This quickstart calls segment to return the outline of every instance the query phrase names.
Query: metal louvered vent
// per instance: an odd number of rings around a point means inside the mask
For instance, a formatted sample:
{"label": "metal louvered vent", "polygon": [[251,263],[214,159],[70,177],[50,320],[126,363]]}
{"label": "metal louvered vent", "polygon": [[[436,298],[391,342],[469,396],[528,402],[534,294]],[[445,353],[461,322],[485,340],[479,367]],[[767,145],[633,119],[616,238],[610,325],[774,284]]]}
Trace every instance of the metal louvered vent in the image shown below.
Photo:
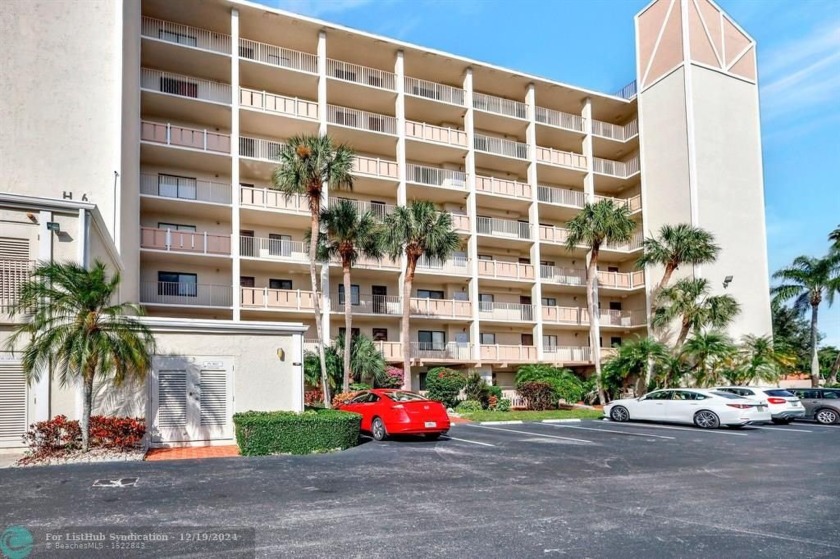
{"label": "metal louvered vent", "polygon": [[181,428],[186,426],[186,409],[187,404],[186,383],[187,372],[183,370],[174,370],[170,371],[159,371],[158,375],[159,393],[158,419],[157,424],[159,428]]}
{"label": "metal louvered vent", "polygon": [[0,439],[20,439],[27,427],[27,396],[26,381],[19,363],[0,363]]}
{"label": "metal louvered vent", "polygon": [[201,425],[222,427],[226,425],[227,421],[227,371],[217,371],[203,370],[201,373],[201,384],[200,388],[201,398]]}
{"label": "metal louvered vent", "polygon": [[30,256],[29,247],[31,242],[27,239],[0,237],[0,260],[29,260]]}

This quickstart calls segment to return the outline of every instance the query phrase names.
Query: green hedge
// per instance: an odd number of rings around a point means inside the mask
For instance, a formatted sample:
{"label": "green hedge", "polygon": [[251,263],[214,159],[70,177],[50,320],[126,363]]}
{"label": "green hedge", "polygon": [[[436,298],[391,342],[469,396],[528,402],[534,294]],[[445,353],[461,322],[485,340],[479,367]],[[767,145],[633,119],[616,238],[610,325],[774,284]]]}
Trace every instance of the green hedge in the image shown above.
{"label": "green hedge", "polygon": [[361,415],[332,409],[306,410],[301,413],[280,411],[272,412],[260,412],[252,411],[234,414],[233,418],[237,442],[241,455],[252,456],[279,454],[306,454],[346,449],[358,445]]}

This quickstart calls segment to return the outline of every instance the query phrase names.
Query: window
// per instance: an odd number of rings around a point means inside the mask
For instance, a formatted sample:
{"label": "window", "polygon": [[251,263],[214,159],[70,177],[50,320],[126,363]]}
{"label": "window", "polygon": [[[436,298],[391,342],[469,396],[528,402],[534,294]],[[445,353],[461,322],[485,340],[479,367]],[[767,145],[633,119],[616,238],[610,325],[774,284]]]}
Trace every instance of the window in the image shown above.
{"label": "window", "polygon": [[385,132],[385,119],[381,117],[377,116],[368,116],[368,130],[381,132]]}
{"label": "window", "polygon": [[437,299],[441,300],[444,299],[444,291],[421,289],[417,289],[417,297],[420,298],[433,299]]}
{"label": "window", "polygon": [[480,333],[480,344],[487,344],[491,345],[496,343],[495,338],[495,333]]}
{"label": "window", "polygon": [[609,310],[613,310],[618,311],[622,310],[622,305],[620,301],[610,301],[609,304]]}
{"label": "window", "polygon": [[197,182],[195,177],[185,177],[163,174],[158,174],[158,195],[163,197],[176,198],[195,200],[197,193]]}
{"label": "window", "polygon": [[521,345],[526,346],[533,346],[534,344],[533,334],[523,334],[525,333],[521,334]]}
{"label": "window", "polygon": [[240,287],[253,288],[255,287],[255,277],[249,276],[240,276]]}
{"label": "window", "polygon": [[385,328],[372,328],[372,339],[375,341],[388,341],[388,330]]}
{"label": "window", "polygon": [[446,339],[446,335],[445,331],[427,331],[419,330],[418,335],[419,350],[430,350],[441,351],[445,349]]}
{"label": "window", "polygon": [[426,383],[427,373],[425,372],[421,372],[423,373],[419,373],[419,390],[426,390]]}
{"label": "window", "polygon": [[197,38],[186,34],[178,33],[161,29],[159,32],[159,38],[166,41],[189,46],[197,47]]}
{"label": "window", "polygon": [[[360,305],[360,294],[359,285],[351,285],[351,305]],[[338,296],[339,304],[344,304],[345,298],[344,285],[338,285]]]}
{"label": "window", "polygon": [[478,257],[479,260],[491,261],[493,260],[493,256],[484,254],[486,255],[479,254]]}
{"label": "window", "polygon": [[552,352],[556,351],[556,347],[558,346],[558,337],[555,335],[543,335],[543,345],[545,349]]}
{"label": "window", "polygon": [[671,399],[671,391],[657,391],[648,394],[644,399],[647,400],[667,400]]}
{"label": "window", "polygon": [[494,307],[494,294],[480,293],[479,296],[479,310],[482,312],[492,312]]}
{"label": "window", "polygon": [[368,78],[368,84],[372,86],[379,87],[383,87],[383,81],[381,77],[373,75],[369,75]]}
{"label": "window", "polygon": [[823,391],[822,394],[822,398],[825,399],[834,399],[832,400],[840,399],[840,395],[836,392],[832,391]]}
{"label": "window", "polygon": [[518,263],[522,264],[526,264],[530,265],[530,258],[527,258],[522,257],[518,258]]}
{"label": "window", "polygon": [[269,234],[269,254],[275,256],[284,256],[286,257],[291,256],[291,236],[282,234]]}
{"label": "window", "polygon": [[289,290],[293,290],[293,285],[292,280],[286,279],[269,279],[269,289]]}
{"label": "window", "polygon": [[183,231],[196,232],[196,226],[190,225],[179,224],[162,222],[158,222],[158,229],[166,229],[176,231]]}
{"label": "window", "polygon": [[795,395],[787,390],[783,389],[771,389],[763,391],[766,395],[774,397],[791,397]]}
{"label": "window", "polygon": [[557,302],[556,298],[552,297],[543,297],[541,300],[541,304],[544,306],[557,306]]}
{"label": "window", "polygon": [[355,72],[349,70],[345,70],[340,68],[334,68],[334,76],[337,78],[350,81],[357,81],[357,76]]}
{"label": "window", "polygon": [[255,256],[255,244],[254,231],[250,230],[240,230],[240,252],[241,256],[251,257]]}
{"label": "window", "polygon": [[161,76],[160,81],[160,92],[195,98],[198,98],[198,84],[175,78]]}
{"label": "window", "polygon": [[689,391],[684,391],[680,390],[672,392],[672,400],[676,400],[678,401],[682,400],[691,401],[703,400],[708,397],[700,393]]}
{"label": "window", "polygon": [[541,266],[554,267],[555,263],[554,261],[541,260],[540,263]]}
{"label": "window", "polygon": [[608,266],[607,269],[607,271],[611,273],[615,273],[619,272],[619,268],[615,266]]}
{"label": "window", "polygon": [[426,97],[432,99],[440,99],[440,96],[438,92],[435,88],[428,88],[422,85],[414,85],[412,88],[412,92],[414,95]]}
{"label": "window", "polygon": [[[351,338],[355,338],[359,336],[360,334],[360,329],[358,328],[351,328]],[[344,338],[346,332],[346,328],[340,326],[339,331],[339,337]]]}
{"label": "window", "polygon": [[611,337],[610,340],[610,347],[616,347],[621,346],[622,342],[622,338],[620,337]]}
{"label": "window", "polygon": [[197,274],[190,273],[170,272],[158,272],[158,295],[169,296],[197,297]]}
{"label": "window", "polygon": [[289,67],[291,66],[291,61],[289,57],[283,56],[279,56],[272,54],[267,54],[267,62],[278,66]]}

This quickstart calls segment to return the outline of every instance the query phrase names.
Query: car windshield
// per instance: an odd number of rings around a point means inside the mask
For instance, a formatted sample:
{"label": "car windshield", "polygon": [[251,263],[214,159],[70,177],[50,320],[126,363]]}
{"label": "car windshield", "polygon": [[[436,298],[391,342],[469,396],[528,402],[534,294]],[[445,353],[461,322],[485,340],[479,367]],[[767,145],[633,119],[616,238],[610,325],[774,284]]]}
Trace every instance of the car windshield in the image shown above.
{"label": "car windshield", "polygon": [[713,390],[715,391],[710,391],[711,394],[721,397],[729,399],[741,399],[740,395],[730,393],[718,390]]}
{"label": "car windshield", "polygon": [[390,399],[399,402],[420,401],[427,400],[423,396],[411,392],[399,391],[395,391],[384,394]]}
{"label": "car windshield", "polygon": [[767,390],[763,391],[769,396],[780,397],[794,397],[794,394],[786,390],[782,389],[774,389],[772,390]]}

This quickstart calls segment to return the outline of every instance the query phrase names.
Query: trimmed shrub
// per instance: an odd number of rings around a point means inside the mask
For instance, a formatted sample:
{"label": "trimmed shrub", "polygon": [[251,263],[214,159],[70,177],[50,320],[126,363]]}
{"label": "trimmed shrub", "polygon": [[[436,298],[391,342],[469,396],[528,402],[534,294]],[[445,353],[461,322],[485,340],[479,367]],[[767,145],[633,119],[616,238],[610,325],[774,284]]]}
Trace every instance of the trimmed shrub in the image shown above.
{"label": "trimmed shrub", "polygon": [[252,411],[234,414],[233,418],[237,442],[241,455],[250,456],[281,454],[306,454],[347,449],[358,444],[361,416],[357,414],[336,410],[319,409],[305,411],[300,413],[280,411],[274,412],[260,412]]}
{"label": "trimmed shrub", "polygon": [[466,383],[466,379],[463,374],[457,371],[443,367],[437,367],[428,371],[426,378],[427,398],[441,402],[446,408],[454,408],[458,403],[458,397],[460,390],[464,388]]}
{"label": "trimmed shrub", "polygon": [[[29,452],[21,463],[35,462],[50,457],[62,455],[81,448],[81,429],[78,420],[68,420],[66,416],[60,415],[52,419],[31,424],[22,441],[29,447]],[[90,416],[90,449],[102,448],[129,451],[140,447],[146,432],[145,420],[141,418],[96,416]]]}
{"label": "trimmed shrub", "polygon": [[511,405],[511,400],[504,398],[499,399],[493,411],[504,412],[510,411]]}
{"label": "trimmed shrub", "polygon": [[375,383],[377,388],[400,388],[403,384],[404,378],[402,369],[397,367],[387,366],[381,379],[377,379]]}
{"label": "trimmed shrub", "polygon": [[570,370],[546,365],[525,365],[518,370],[515,378],[517,389],[520,384],[531,382],[545,382],[552,386],[557,396],[571,403],[575,403],[583,399],[588,390],[585,382]]}
{"label": "trimmed shrub", "polygon": [[498,401],[499,400],[503,398],[503,395],[501,387],[494,385],[488,385],[488,391],[490,396],[496,397]]}
{"label": "trimmed shrub", "polygon": [[470,374],[465,383],[464,390],[467,400],[476,401],[480,403],[484,409],[490,405],[488,399],[490,394],[488,385],[478,372],[474,372]]}
{"label": "trimmed shrub", "polygon": [[481,402],[474,400],[466,400],[460,402],[455,409],[460,413],[467,413],[479,411],[483,409]]}
{"label": "trimmed shrub", "polygon": [[529,409],[540,411],[556,408],[558,398],[553,386],[550,383],[537,381],[525,382],[517,386],[517,391],[528,401]]}

